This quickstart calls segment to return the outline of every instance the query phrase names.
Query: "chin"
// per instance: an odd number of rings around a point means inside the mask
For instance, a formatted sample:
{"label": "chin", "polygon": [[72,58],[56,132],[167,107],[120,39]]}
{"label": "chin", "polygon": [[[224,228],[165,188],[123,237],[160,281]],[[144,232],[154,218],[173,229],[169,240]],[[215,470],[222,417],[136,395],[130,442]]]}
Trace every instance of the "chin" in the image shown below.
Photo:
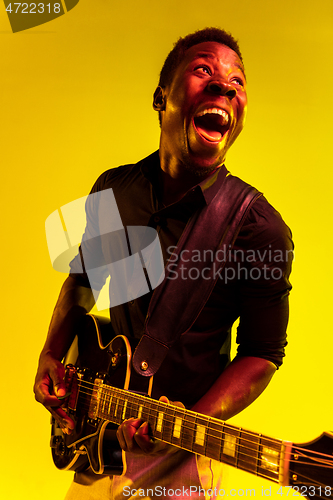
{"label": "chin", "polygon": [[219,159],[214,161],[214,162],[193,157],[187,159],[184,163],[184,166],[187,171],[190,172],[197,177],[205,177],[214,171],[218,167],[223,164],[224,160]]}
{"label": "chin", "polygon": [[199,155],[187,149],[183,151],[183,164],[186,170],[191,173],[198,177],[204,177],[210,174],[224,163],[225,159],[225,155],[222,155],[221,152],[217,155],[212,156],[212,155],[203,154]]}

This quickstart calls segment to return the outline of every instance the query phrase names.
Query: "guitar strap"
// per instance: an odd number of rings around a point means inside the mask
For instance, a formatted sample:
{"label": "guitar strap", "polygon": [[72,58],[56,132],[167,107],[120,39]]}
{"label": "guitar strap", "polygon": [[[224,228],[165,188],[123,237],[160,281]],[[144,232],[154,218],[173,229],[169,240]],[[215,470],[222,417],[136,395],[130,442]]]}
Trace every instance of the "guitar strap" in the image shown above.
{"label": "guitar strap", "polygon": [[[184,230],[176,248],[165,270],[165,277],[162,283],[155,289],[150,302],[145,324],[145,331],[133,355],[133,366],[138,373],[145,376],[151,376],[156,373],[174,342],[191,328],[207,301],[221,272],[227,261],[227,256],[235,241],[250,208],[253,204],[262,194],[254,188],[240,179],[229,174],[225,179],[220,189],[211,202],[192,216]],[[204,256],[207,249],[214,258],[213,264],[205,262]]]}

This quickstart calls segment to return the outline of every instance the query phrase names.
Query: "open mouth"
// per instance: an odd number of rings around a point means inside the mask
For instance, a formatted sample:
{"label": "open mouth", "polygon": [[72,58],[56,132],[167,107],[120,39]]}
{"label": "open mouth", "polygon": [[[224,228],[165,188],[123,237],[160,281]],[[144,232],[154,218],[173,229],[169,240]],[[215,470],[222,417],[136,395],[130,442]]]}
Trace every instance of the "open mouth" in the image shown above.
{"label": "open mouth", "polygon": [[204,110],[196,115],[193,120],[194,126],[200,136],[201,136],[206,140],[210,142],[220,142],[225,134],[229,128],[229,116],[227,112],[223,110],[216,108],[210,108]]}

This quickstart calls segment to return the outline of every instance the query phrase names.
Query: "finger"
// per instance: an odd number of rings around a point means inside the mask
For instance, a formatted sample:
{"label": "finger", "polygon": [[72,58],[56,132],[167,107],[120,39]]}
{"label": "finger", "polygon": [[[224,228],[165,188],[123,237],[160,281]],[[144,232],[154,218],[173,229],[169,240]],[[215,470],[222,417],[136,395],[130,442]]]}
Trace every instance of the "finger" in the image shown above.
{"label": "finger", "polygon": [[62,431],[66,434],[70,434],[73,430],[75,426],[74,422],[73,421],[66,413],[62,408],[57,408],[57,409],[47,406],[46,407],[47,409],[52,415],[58,423]]}
{"label": "finger", "polygon": [[165,396],[161,396],[159,399],[159,401],[169,404],[170,404],[170,403],[169,399]]}
{"label": "finger", "polygon": [[127,447],[125,439],[123,433],[123,427],[122,425],[118,427],[116,434],[119,444],[122,450],[127,451]]}
{"label": "finger", "polygon": [[65,396],[66,392],[66,389],[64,379],[65,373],[65,369],[62,363],[58,362],[56,365],[51,367],[50,372],[50,377],[53,385],[53,389],[55,394],[57,397],[61,397]]}
{"label": "finger", "polygon": [[132,419],[125,420],[118,429],[117,434],[118,440],[122,449],[125,451],[135,452],[137,447],[133,437],[142,423],[142,420],[138,419],[130,418]]}
{"label": "finger", "polygon": [[179,401],[171,402],[169,400],[166,396],[161,396],[159,399],[159,401],[169,404],[173,404],[173,405],[181,408],[185,408],[184,404],[183,403]]}
{"label": "finger", "polygon": [[[53,392],[52,385],[53,385],[49,375],[47,373],[39,383],[37,382],[35,386],[35,399],[44,405],[57,407],[63,404],[63,401],[60,401],[57,396]],[[59,397],[61,397],[61,393],[58,392]]]}
{"label": "finger", "polygon": [[159,440],[155,440],[151,435],[149,425],[146,421],[140,427],[137,432],[134,436],[134,438],[138,445],[140,449],[146,454],[158,455],[172,453],[176,452],[177,448]]}
{"label": "finger", "polygon": [[179,401],[175,401],[174,403],[173,401],[173,405],[174,405],[181,408],[185,408],[185,407],[183,403]]}
{"label": "finger", "polygon": [[139,428],[135,434],[134,435],[134,439],[140,449],[145,453],[149,453],[153,452],[155,447],[157,443],[153,440],[150,434],[149,425],[147,422],[144,422]]}

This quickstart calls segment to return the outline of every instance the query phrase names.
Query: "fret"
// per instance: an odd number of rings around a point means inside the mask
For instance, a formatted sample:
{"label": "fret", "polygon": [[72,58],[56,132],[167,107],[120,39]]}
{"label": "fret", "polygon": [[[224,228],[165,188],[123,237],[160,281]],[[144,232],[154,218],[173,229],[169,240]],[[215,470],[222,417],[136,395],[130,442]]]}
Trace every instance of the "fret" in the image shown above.
{"label": "fret", "polygon": [[[159,402],[154,400],[147,397],[148,398],[144,397],[142,401],[143,401],[143,405],[141,418],[146,422],[150,422],[153,417],[153,420],[155,415],[154,411],[155,407],[159,404]],[[139,400],[140,399],[142,397],[138,396]]]}
{"label": "fret", "polygon": [[127,400],[126,411],[123,417],[124,420],[128,418],[141,418],[137,416],[138,411],[138,406],[137,399],[136,395],[133,394],[129,392],[127,392],[126,396]]}
{"label": "fret", "polygon": [[117,412],[118,400],[118,395],[114,390],[113,393],[109,406],[109,412],[108,419],[113,422],[115,423],[117,422],[115,418]]}
{"label": "fret", "polygon": [[193,451],[193,447],[195,432],[195,422],[196,416],[193,412],[185,410],[184,415],[184,422],[182,436],[182,447],[187,450],[189,451]]}
{"label": "fret", "polygon": [[258,466],[257,475],[270,479],[276,482],[280,481],[279,480],[279,467],[281,450],[281,446],[282,442],[274,439],[269,438],[266,436],[261,436],[260,441],[259,451],[258,458]]}
{"label": "fret", "polygon": [[141,404],[138,409],[137,418],[140,419],[141,419],[142,415],[143,407]]}
{"label": "fret", "polygon": [[184,409],[153,400],[147,397],[131,393],[125,390],[104,385],[102,379],[95,378],[94,384],[89,404],[88,414],[90,418],[103,418],[119,424],[127,418],[138,418],[149,422],[154,436],[158,439],[178,446],[184,449],[228,464],[259,476],[278,482],[281,451],[282,442],[254,433],[242,430],[219,421]]}
{"label": "fret", "polygon": [[101,413],[104,413],[105,412],[105,408],[106,402],[105,394],[103,394],[101,399],[102,399],[103,402],[102,406]]}
{"label": "fret", "polygon": [[126,410],[128,402],[128,401],[129,400],[125,399],[124,404],[122,410],[122,421],[124,421],[126,417]]}
{"label": "fret", "polygon": [[171,439],[172,444],[179,446],[183,445],[182,444],[182,437],[184,425],[184,422],[185,410],[180,408],[175,408],[177,409],[174,409],[173,421],[172,440]]}
{"label": "fret", "polygon": [[175,417],[174,425],[173,436],[174,438],[179,439],[182,431],[182,425],[183,419],[179,417]]}
{"label": "fret", "polygon": [[252,433],[246,431],[242,431],[239,439],[238,456],[237,467],[246,471],[256,474],[258,466],[258,457],[260,442],[260,438],[258,434]]}
{"label": "fret", "polygon": [[113,395],[110,390],[108,390],[109,398],[108,409],[107,411],[108,417],[111,413],[111,406],[113,398]]}
{"label": "fret", "polygon": [[101,388],[100,395],[100,403],[99,407],[98,416],[100,418],[108,418],[108,413],[109,395],[109,391],[108,387],[103,385]]}
{"label": "fret", "polygon": [[210,458],[220,461],[221,459],[222,442],[223,428],[223,422],[213,421],[209,420],[208,425],[207,434],[206,451],[206,455]]}
{"label": "fret", "polygon": [[237,466],[238,452],[238,439],[240,434],[239,430],[232,426],[224,425],[223,431],[221,460],[226,463],[233,466]]}
{"label": "fret", "polygon": [[151,429],[155,428],[154,427],[155,422],[154,421],[154,416],[152,413],[152,401],[150,398],[146,398],[145,403],[146,409],[144,413],[145,417],[144,418],[145,421],[149,422]]}
{"label": "fret", "polygon": [[150,411],[150,423],[152,432],[155,438],[162,439],[163,434],[164,416],[164,409],[165,405],[163,405],[157,401],[153,400],[151,400]]}
{"label": "fret", "polygon": [[113,406],[113,415],[112,413],[113,421],[116,423],[120,424],[121,422],[121,418],[120,418],[122,406],[121,405],[121,393],[118,389],[115,393],[115,403]]}
{"label": "fret", "polygon": [[192,449],[195,452],[201,454],[205,454],[205,448],[207,432],[207,428],[208,418],[204,418],[200,415],[201,416],[197,415],[195,419],[194,437]]}
{"label": "fret", "polygon": [[156,427],[155,428],[156,432],[162,433],[163,423],[164,413],[162,412],[158,412]]}
{"label": "fret", "polygon": [[164,415],[163,436],[163,441],[165,441],[169,443],[172,443],[173,430],[174,424],[174,410],[173,408],[168,406],[169,405],[163,405],[164,409]]}

